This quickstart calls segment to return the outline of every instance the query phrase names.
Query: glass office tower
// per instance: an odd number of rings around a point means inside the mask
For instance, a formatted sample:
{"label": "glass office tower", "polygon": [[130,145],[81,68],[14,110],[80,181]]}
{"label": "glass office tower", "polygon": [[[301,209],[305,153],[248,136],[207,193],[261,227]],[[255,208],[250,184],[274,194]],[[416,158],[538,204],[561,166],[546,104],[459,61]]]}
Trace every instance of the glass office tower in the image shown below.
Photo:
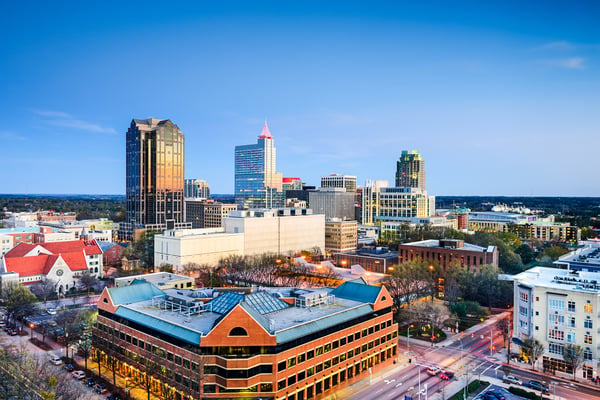
{"label": "glass office tower", "polygon": [[396,187],[408,187],[425,189],[425,172],[424,161],[419,151],[415,150],[408,151],[402,151],[401,155],[397,162],[396,181]]}
{"label": "glass office tower", "polygon": [[284,196],[282,190],[282,174],[276,172],[276,150],[266,122],[256,144],[235,146],[235,200],[239,209],[267,208],[284,207]]}
{"label": "glass office tower", "polygon": [[169,120],[163,120],[151,118],[143,120],[133,119],[126,135],[126,220],[121,230],[122,239],[131,239],[134,230],[140,228],[156,230],[179,227],[184,220],[184,136],[179,128]]}

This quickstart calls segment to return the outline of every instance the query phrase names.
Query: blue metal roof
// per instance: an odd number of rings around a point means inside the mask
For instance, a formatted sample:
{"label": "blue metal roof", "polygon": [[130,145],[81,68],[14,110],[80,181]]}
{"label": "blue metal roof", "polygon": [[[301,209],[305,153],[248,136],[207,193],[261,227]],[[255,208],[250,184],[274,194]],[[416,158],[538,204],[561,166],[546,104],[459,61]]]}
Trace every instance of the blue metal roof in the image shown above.
{"label": "blue metal roof", "polygon": [[164,292],[159,289],[151,283],[144,282],[138,284],[125,286],[121,287],[109,288],[108,291],[114,305],[129,304],[147,300],[151,300],[155,296],[164,295]]}
{"label": "blue metal roof", "polygon": [[381,287],[373,286],[359,283],[355,281],[349,281],[342,284],[333,290],[332,290],[330,295],[360,302],[374,304],[381,290]]}
{"label": "blue metal roof", "polygon": [[[173,324],[161,319],[156,318],[147,314],[142,313],[123,306],[118,308],[114,315],[127,319],[162,333],[182,340],[196,346],[200,345],[201,336],[200,332],[188,329],[179,325]],[[135,285],[138,287],[142,285]]]}
{"label": "blue metal roof", "polygon": [[101,241],[97,241],[98,246],[100,247],[103,253],[110,249],[111,248],[117,244],[113,242]]}

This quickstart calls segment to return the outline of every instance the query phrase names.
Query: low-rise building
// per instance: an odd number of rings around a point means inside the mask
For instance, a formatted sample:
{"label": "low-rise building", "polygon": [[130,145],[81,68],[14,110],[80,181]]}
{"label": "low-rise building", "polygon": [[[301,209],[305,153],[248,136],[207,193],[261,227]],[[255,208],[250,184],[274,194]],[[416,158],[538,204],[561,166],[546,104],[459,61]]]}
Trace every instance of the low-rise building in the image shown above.
{"label": "low-rise building", "polygon": [[233,211],[223,219],[223,227],[191,230],[168,230],[161,234],[155,235],[155,267],[164,263],[172,265],[176,272],[180,272],[185,264],[192,263],[216,266],[220,259],[233,255],[253,255],[267,253],[285,254],[317,248],[324,250],[325,226],[325,219],[323,215],[314,215],[310,209],[286,209],[254,210],[243,210]]}
{"label": "low-rise building", "polygon": [[93,330],[93,357],[106,367],[111,364],[118,375],[130,377],[134,384],[145,385],[156,395],[171,393],[175,398],[232,399],[253,398],[270,399],[321,399],[392,364],[397,354],[397,326],[392,317],[392,299],[385,287],[367,285],[362,279],[344,283],[335,288],[304,289],[288,288],[239,288],[190,290],[172,289],[161,290],[149,283],[139,283],[127,286],[105,289],[99,299],[97,323]]}
{"label": "low-rise building", "polygon": [[531,339],[538,340],[544,347],[544,353],[541,359],[545,371],[559,371],[572,373],[571,366],[565,363],[562,353],[566,344],[579,345],[584,351],[583,366],[579,371],[585,379],[590,379],[598,375],[600,332],[598,328],[600,324],[600,273],[596,272],[571,271],[553,268],[534,267],[513,277],[514,285],[513,337],[520,340]]}
{"label": "low-rise building", "polygon": [[418,259],[434,261],[438,262],[441,267],[445,269],[454,264],[469,271],[476,272],[484,265],[491,265],[497,268],[499,260],[498,250],[496,246],[483,247],[467,243],[462,240],[448,239],[444,239],[438,240],[433,239],[421,241],[401,244],[398,247],[398,261],[400,264],[404,262]]}
{"label": "low-rise building", "polygon": [[4,255],[0,268],[0,274],[10,273],[17,274],[19,283],[27,285],[37,283],[46,278],[56,283],[56,290],[58,294],[63,294],[70,290],[74,290],[80,277],[86,272],[100,279],[103,275],[103,267],[102,252],[96,241],[88,241],[74,240],[76,241],[43,243],[35,244],[21,243]]}
{"label": "low-rise building", "polygon": [[543,241],[559,242],[575,244],[578,243],[581,238],[581,230],[576,226],[571,226],[567,223],[563,223],[539,221],[533,221],[535,222],[521,223],[508,226],[508,230],[516,234],[521,240],[530,240],[537,239]]}
{"label": "low-rise building", "polygon": [[103,256],[103,263],[104,267],[113,266],[117,266],[121,265],[121,259],[125,250],[123,246],[117,243],[111,242],[101,241],[97,241],[98,244],[102,250]]}
{"label": "low-rise building", "polygon": [[190,277],[167,272],[157,272],[148,274],[132,275],[123,277],[115,278],[114,283],[115,288],[129,285],[133,283],[147,282],[152,284],[161,290],[172,289],[192,289],[195,287],[194,282],[194,278]]}
{"label": "low-rise building", "polygon": [[338,267],[346,268],[350,268],[355,265],[359,265],[365,270],[369,272],[374,272],[382,274],[391,272],[398,263],[398,252],[389,250],[388,248],[382,247],[363,247],[351,252],[344,252],[333,254],[334,261]]}
{"label": "low-rise building", "polygon": [[600,272],[600,241],[596,240],[592,240],[583,242],[583,247],[577,249],[564,255],[559,257],[553,264],[558,268],[571,270],[595,272]]}

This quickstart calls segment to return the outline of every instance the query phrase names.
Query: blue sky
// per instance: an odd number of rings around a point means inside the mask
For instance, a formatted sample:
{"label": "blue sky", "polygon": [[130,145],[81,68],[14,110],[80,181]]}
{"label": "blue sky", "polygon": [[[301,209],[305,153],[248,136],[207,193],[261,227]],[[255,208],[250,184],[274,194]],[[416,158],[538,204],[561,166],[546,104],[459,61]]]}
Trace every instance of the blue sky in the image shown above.
{"label": "blue sky", "polygon": [[315,186],[323,174],[338,173],[357,175],[360,185],[367,179],[385,179],[393,183],[396,161],[403,149],[419,149],[425,159],[428,191],[435,195],[531,195],[600,196],[596,170],[600,143],[600,3],[594,1],[402,2],[249,2],[114,2],[14,1],[0,5],[0,149],[1,193],[125,193],[125,133],[132,118],[167,118],[179,125],[186,137],[186,177],[207,179],[213,193],[233,193],[234,145],[255,143],[266,117],[278,151],[278,169],[285,176],[299,177]]}

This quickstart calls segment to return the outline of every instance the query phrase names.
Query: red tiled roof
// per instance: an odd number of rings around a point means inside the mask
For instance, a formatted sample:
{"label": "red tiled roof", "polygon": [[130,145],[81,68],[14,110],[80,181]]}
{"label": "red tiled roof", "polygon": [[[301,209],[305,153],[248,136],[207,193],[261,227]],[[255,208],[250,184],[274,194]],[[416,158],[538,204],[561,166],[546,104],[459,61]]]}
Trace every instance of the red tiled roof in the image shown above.
{"label": "red tiled roof", "polygon": [[11,257],[9,258],[5,257],[6,268],[7,272],[17,272],[21,277],[25,276],[38,275],[44,274],[44,271],[48,261],[49,256],[45,254],[29,257]]}
{"label": "red tiled roof", "polygon": [[[4,255],[7,269],[7,272],[17,272],[21,277],[34,275],[47,274],[54,265],[60,256],[72,271],[86,270],[87,266],[84,254],[88,255],[95,254],[103,254],[95,240],[87,241],[78,240],[74,241],[59,242],[32,244],[21,243],[10,251]],[[40,246],[54,254],[51,255],[43,254],[28,256],[25,255],[37,246]]]}

